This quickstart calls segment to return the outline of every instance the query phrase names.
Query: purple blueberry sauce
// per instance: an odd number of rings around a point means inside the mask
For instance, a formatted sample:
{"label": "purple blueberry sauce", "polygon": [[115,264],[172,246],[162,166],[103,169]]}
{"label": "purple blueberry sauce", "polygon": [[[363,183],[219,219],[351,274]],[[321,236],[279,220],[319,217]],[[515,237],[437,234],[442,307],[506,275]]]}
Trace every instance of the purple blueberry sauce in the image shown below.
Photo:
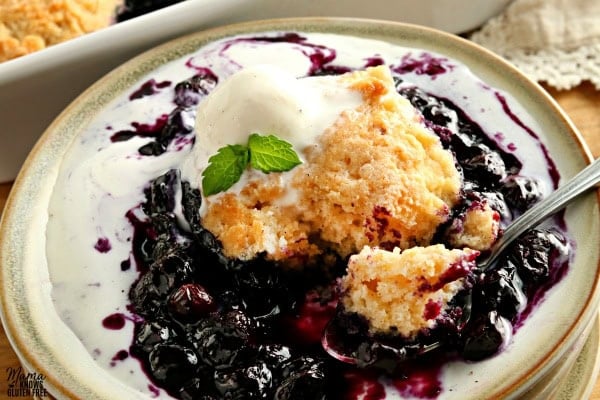
{"label": "purple blueberry sauce", "polygon": [[107,329],[113,330],[117,330],[121,329],[125,326],[126,320],[125,316],[121,313],[115,313],[108,316],[102,321],[102,325]]}
{"label": "purple blueberry sauce", "polygon": [[[534,229],[525,234],[487,271],[452,268],[452,278],[466,276],[470,282],[452,302],[446,322],[409,340],[369,335],[367,322],[359,316],[345,313],[338,305],[338,280],[344,273],[347,260],[331,253],[323,262],[327,269],[285,270],[262,257],[247,262],[224,257],[219,240],[203,227],[198,212],[202,201],[199,191],[181,179],[176,168],[148,183],[143,203],[131,209],[126,216],[133,227],[132,256],[119,265],[126,272],[134,261],[140,277],[129,290],[130,308],[137,316],[132,347],[114,356],[137,358],[154,384],[178,399],[258,398],[263,399],[386,399],[385,384],[396,388],[401,394],[424,399],[436,398],[444,390],[440,376],[444,364],[457,358],[474,362],[495,355],[543,298],[545,292],[565,276],[571,251],[564,234],[555,229]],[[433,242],[447,244],[448,228],[462,223],[466,210],[486,201],[506,224],[537,202],[543,194],[537,179],[521,175],[522,164],[511,152],[503,150],[490,135],[450,100],[432,95],[416,87],[403,85],[404,73],[428,74],[432,79],[455,68],[448,60],[423,53],[410,54],[391,66],[398,91],[420,111],[426,124],[439,136],[443,146],[453,154],[464,179],[461,202],[450,212],[450,220],[440,228]],[[196,73],[173,87],[174,109],[169,115],[157,115],[153,125],[131,122],[132,129],[113,133],[112,142],[125,141],[137,136],[153,138],[151,142],[139,148],[140,156],[160,156],[175,140],[189,138],[193,130],[185,117],[217,85],[219,78],[210,68],[190,59],[186,65]],[[308,76],[346,73],[352,68],[336,64],[336,50],[308,42],[302,35],[292,33],[275,36],[236,38],[231,41],[292,43],[310,62]],[[320,344],[323,329],[334,320],[347,335],[339,336],[362,357],[361,368],[341,363],[325,353]],[[395,362],[393,354],[414,351],[439,340],[441,348],[408,362]],[[170,88],[171,83],[150,81],[145,83],[129,97],[133,101]],[[106,329],[121,329],[125,322],[123,315],[113,313],[102,322]],[[385,209],[374,211],[371,235],[378,235],[383,229]],[[513,114],[501,95],[497,95],[507,115],[530,134],[536,134]],[[187,227],[183,228],[175,216],[179,191]],[[558,172],[542,145],[555,187],[558,181]],[[387,63],[377,54],[365,59],[364,67]],[[442,314],[441,305],[431,302],[426,311],[436,316]],[[556,226],[565,226],[559,213]]]}
{"label": "purple blueberry sauce", "polygon": [[108,238],[104,237],[98,238],[94,246],[94,247],[98,252],[102,253],[106,253],[110,251],[112,247],[110,242]]}
{"label": "purple blueberry sauce", "polygon": [[138,99],[158,93],[161,89],[169,87],[172,83],[169,81],[156,82],[153,78],[140,85],[142,86],[136,90],[129,96],[129,100],[132,101]]}

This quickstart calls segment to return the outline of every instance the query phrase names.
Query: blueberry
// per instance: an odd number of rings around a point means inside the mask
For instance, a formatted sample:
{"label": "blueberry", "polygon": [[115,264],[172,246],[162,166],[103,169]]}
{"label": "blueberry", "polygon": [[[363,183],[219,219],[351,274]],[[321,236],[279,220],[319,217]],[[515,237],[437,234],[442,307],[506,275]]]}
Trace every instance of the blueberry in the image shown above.
{"label": "blueberry", "polygon": [[217,305],[211,295],[203,287],[196,283],[185,283],[171,293],[167,301],[168,308],[171,314],[177,318],[181,318],[185,320],[196,320],[213,312],[217,309]]}
{"label": "blueberry", "polygon": [[236,291],[230,290],[226,290],[219,294],[218,299],[219,297],[219,303],[222,304],[223,308],[229,310],[240,310],[245,311],[245,304]]}
{"label": "blueberry", "polygon": [[201,194],[199,189],[192,188],[189,182],[182,182],[182,208],[184,216],[194,234],[203,231],[200,219],[200,209],[202,202]]}
{"label": "blueberry", "polygon": [[173,391],[177,393],[178,397],[183,400],[218,400],[220,397],[214,385],[214,370],[205,364],[200,364],[192,378],[182,383],[179,388]]}
{"label": "blueberry", "polygon": [[139,325],[136,325],[133,347],[138,351],[145,353],[150,353],[157,345],[173,341],[177,336],[176,332],[172,329],[167,321],[162,319],[156,319],[152,321],[146,321]]}
{"label": "blueberry", "polygon": [[274,398],[279,400],[298,399],[318,399],[325,398],[325,393],[327,374],[325,362],[308,356],[302,356],[291,361],[284,367],[283,374],[283,380],[276,390]]}
{"label": "blueberry", "polygon": [[170,247],[168,251],[163,253],[160,257],[155,258],[155,262],[149,267],[153,270],[159,271],[166,276],[169,281],[169,286],[172,290],[176,285],[191,279],[194,272],[193,261],[191,257],[186,252],[186,248],[180,245],[169,245]]}
{"label": "blueberry", "polygon": [[472,304],[483,306],[484,310],[489,311],[496,310],[498,314],[506,318],[511,321],[524,309],[527,303],[527,298],[523,290],[523,284],[518,274],[515,266],[509,261],[505,266],[501,267],[498,266],[491,270],[484,273],[482,281],[475,288],[473,292],[474,299]]}
{"label": "blueberry", "polygon": [[149,316],[160,312],[164,297],[170,292],[171,288],[170,279],[159,271],[155,270],[150,270],[142,275],[134,284],[131,288],[129,296],[134,306],[137,313],[142,315]]}
{"label": "blueberry", "polygon": [[274,400],[296,400],[305,399],[318,400],[327,398],[326,391],[326,385],[325,376],[316,376],[308,372],[304,372],[287,378],[276,389],[274,396]]}
{"label": "blueberry", "polygon": [[178,135],[185,135],[193,131],[193,126],[191,123],[191,119],[190,112],[183,108],[177,107],[168,115],[167,122],[158,135],[157,140],[161,143],[167,145]]}
{"label": "blueberry", "polygon": [[201,322],[197,327],[190,331],[188,339],[193,343],[199,354],[203,362],[217,369],[223,369],[230,368],[237,363],[254,355],[255,350],[251,344],[252,335],[253,333],[251,323],[241,311],[235,310],[228,312],[224,315],[213,317]]}
{"label": "blueberry", "polygon": [[470,147],[466,153],[458,155],[459,161],[466,179],[477,181],[480,186],[486,188],[493,188],[497,187],[507,174],[504,161],[498,153],[492,150],[487,146],[483,144],[478,144]]}
{"label": "blueberry", "polygon": [[504,181],[500,189],[501,192],[509,205],[522,213],[540,200],[543,196],[543,184],[537,179],[528,177],[511,175]]}
{"label": "blueberry", "polygon": [[290,285],[280,269],[263,260],[258,260],[254,262],[236,267],[234,277],[237,293],[242,298],[246,311],[253,316],[263,316],[263,319],[271,319],[288,310],[292,309],[294,305],[294,294],[290,289]]}
{"label": "blueberry", "polygon": [[550,277],[550,267],[555,259],[567,257],[568,249],[565,238],[560,233],[550,230],[536,229],[532,229],[520,237],[515,242],[507,251],[508,258],[517,268],[518,273],[527,287],[546,280]]}
{"label": "blueberry", "polygon": [[184,383],[181,387],[178,392],[178,397],[182,400],[218,400],[220,396],[210,393],[213,385],[213,381],[212,376],[210,380],[195,377],[190,380]]}
{"label": "blueberry", "polygon": [[301,373],[305,373],[306,372],[318,377],[319,376],[325,375],[326,364],[323,360],[307,355],[303,355],[296,358],[290,360],[283,365],[282,376],[285,378]]}
{"label": "blueberry", "polygon": [[166,152],[167,147],[166,144],[156,141],[152,141],[142,146],[138,149],[138,151],[141,155],[150,156],[158,156]]}
{"label": "blueberry", "polygon": [[191,348],[177,344],[158,344],[150,353],[148,359],[151,373],[154,379],[170,388],[180,387],[182,383],[192,378],[199,364],[198,358],[196,354]]}
{"label": "blueberry", "polygon": [[215,386],[224,399],[265,399],[270,398],[273,384],[272,373],[265,363],[258,362],[242,368],[231,370],[216,371],[214,376]]}
{"label": "blueberry", "polygon": [[150,215],[157,213],[164,213],[173,211],[175,204],[175,186],[178,185],[179,179],[179,170],[171,169],[164,174],[153,180],[150,184],[147,195],[147,200],[145,210],[146,214]]}
{"label": "blueberry", "polygon": [[291,349],[285,345],[277,344],[265,344],[258,347],[257,354],[257,359],[262,361],[266,363],[270,367],[272,371],[276,372],[279,374],[283,373],[283,369],[289,365],[288,364],[292,357]]}
{"label": "blueberry", "polygon": [[489,313],[483,314],[468,323],[463,334],[464,342],[461,354],[467,360],[476,361],[484,359],[497,353],[510,338],[512,333],[512,325],[504,318],[498,315],[497,311],[490,311]]}
{"label": "blueberry", "polygon": [[[408,99],[414,107],[421,111],[427,106],[434,102],[434,98],[430,96],[420,89],[415,87],[409,87],[397,89],[400,94]],[[396,81],[397,83],[402,81]]]}
{"label": "blueberry", "polygon": [[217,76],[206,68],[191,78],[181,82],[175,86],[175,98],[174,100],[177,105],[181,107],[190,107],[195,106],[199,102],[201,98],[209,94],[216,86],[218,82]]}
{"label": "blueberry", "polygon": [[458,117],[454,111],[447,108],[440,104],[433,104],[428,106],[423,109],[423,116],[428,120],[432,122],[437,125],[444,127],[452,127],[456,126]]}

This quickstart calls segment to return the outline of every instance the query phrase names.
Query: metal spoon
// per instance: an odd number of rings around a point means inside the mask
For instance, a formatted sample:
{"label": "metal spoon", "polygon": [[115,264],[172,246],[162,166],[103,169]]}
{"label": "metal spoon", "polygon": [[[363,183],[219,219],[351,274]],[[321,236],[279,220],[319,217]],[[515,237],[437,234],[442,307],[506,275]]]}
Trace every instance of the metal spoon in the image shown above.
{"label": "metal spoon", "polygon": [[[490,267],[511,243],[527,230],[536,226],[550,216],[563,208],[574,199],[584,192],[592,188],[600,182],[600,157],[590,164],[571,179],[523,214],[508,226],[502,235],[492,247],[488,255],[478,261],[478,269],[484,270]],[[365,364],[364,362],[353,356],[345,353],[343,349],[336,345],[336,331],[331,322],[324,330],[321,340],[322,347],[327,353],[336,359],[345,363],[355,365]],[[396,362],[417,357],[440,347],[440,341],[416,348],[412,347],[410,352],[400,348],[394,351]]]}

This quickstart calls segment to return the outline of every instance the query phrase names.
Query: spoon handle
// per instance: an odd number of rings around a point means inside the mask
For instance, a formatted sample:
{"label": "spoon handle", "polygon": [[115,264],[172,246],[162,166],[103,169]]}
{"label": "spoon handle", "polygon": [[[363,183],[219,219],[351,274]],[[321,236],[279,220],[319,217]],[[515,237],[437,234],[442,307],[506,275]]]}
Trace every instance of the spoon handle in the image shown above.
{"label": "spoon handle", "polygon": [[489,257],[479,264],[484,268],[492,264],[495,260],[506,248],[515,239],[528,229],[537,225],[551,215],[563,208],[576,197],[585,191],[591,188],[600,182],[600,157],[590,164],[562,186],[527,211],[507,227],[503,234],[492,248]]}

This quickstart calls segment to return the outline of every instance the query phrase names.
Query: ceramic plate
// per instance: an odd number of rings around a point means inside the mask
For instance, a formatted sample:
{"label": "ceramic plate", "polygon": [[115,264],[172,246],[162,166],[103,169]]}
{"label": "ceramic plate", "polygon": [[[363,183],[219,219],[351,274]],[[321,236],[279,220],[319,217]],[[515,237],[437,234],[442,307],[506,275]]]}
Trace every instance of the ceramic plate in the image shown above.
{"label": "ceramic plate", "polygon": [[[111,270],[113,262],[127,256],[131,228],[122,220],[123,212],[141,200],[141,187],[152,177],[176,163],[189,144],[182,143],[180,149],[147,163],[142,174],[133,173],[123,164],[139,162],[126,156],[127,146],[113,146],[109,139],[113,132],[129,125],[135,114],[128,107],[130,96],[151,79],[156,83],[188,78],[208,58],[217,63],[224,58],[217,44],[230,37],[251,37],[295,31],[317,42],[336,36],[337,62],[353,64],[362,63],[371,56],[387,59],[432,57],[446,73],[415,69],[406,72],[405,78],[428,90],[453,100],[475,120],[523,158],[539,159],[528,173],[549,176],[545,156],[550,154],[563,181],[587,165],[591,157],[574,127],[552,99],[542,89],[494,55],[460,38],[422,27],[380,21],[319,18],[265,21],[229,26],[193,34],[158,47],[124,64],[93,85],[65,110],[47,130],[27,160],[8,201],[0,233],[2,316],[6,331],[25,367],[46,375],[48,389],[59,398],[142,398],[157,394],[133,358],[111,364],[112,357],[131,341],[132,321],[119,331],[102,331],[102,318],[116,311],[125,312],[126,290],[136,276],[134,268],[125,273],[118,267]],[[529,391],[555,368],[557,363],[587,332],[597,314],[600,223],[597,194],[590,194],[568,208],[565,219],[576,250],[568,273],[544,298],[518,331],[509,347],[498,356],[476,363],[453,362],[445,367],[441,376],[441,399],[517,398]],[[271,56],[258,50],[239,49],[240,53],[227,53],[229,65],[212,67],[232,73],[238,56],[251,63],[276,63],[293,70],[310,68],[301,58]],[[102,199],[77,200],[76,192],[88,193],[93,185],[110,188],[106,195],[124,208],[112,216]],[[100,243],[93,239],[105,235],[111,238],[112,248],[110,252],[99,251],[86,258],[80,248]],[[74,277],[90,273],[84,285],[54,274],[58,264],[70,267]],[[80,235],[56,226],[73,226],[74,220],[86,230]],[[65,205],[69,213],[48,213],[50,203]],[[148,117],[160,111],[149,103],[142,114]],[[101,156],[102,174],[88,165]],[[112,231],[113,217],[119,219],[119,234]],[[55,307],[55,299],[70,299]],[[173,70],[166,69],[170,62],[179,65]],[[390,389],[389,399],[399,394]],[[87,182],[79,186],[69,186],[74,182]],[[52,232],[67,232],[61,237]],[[99,176],[113,176],[104,181]]]}

